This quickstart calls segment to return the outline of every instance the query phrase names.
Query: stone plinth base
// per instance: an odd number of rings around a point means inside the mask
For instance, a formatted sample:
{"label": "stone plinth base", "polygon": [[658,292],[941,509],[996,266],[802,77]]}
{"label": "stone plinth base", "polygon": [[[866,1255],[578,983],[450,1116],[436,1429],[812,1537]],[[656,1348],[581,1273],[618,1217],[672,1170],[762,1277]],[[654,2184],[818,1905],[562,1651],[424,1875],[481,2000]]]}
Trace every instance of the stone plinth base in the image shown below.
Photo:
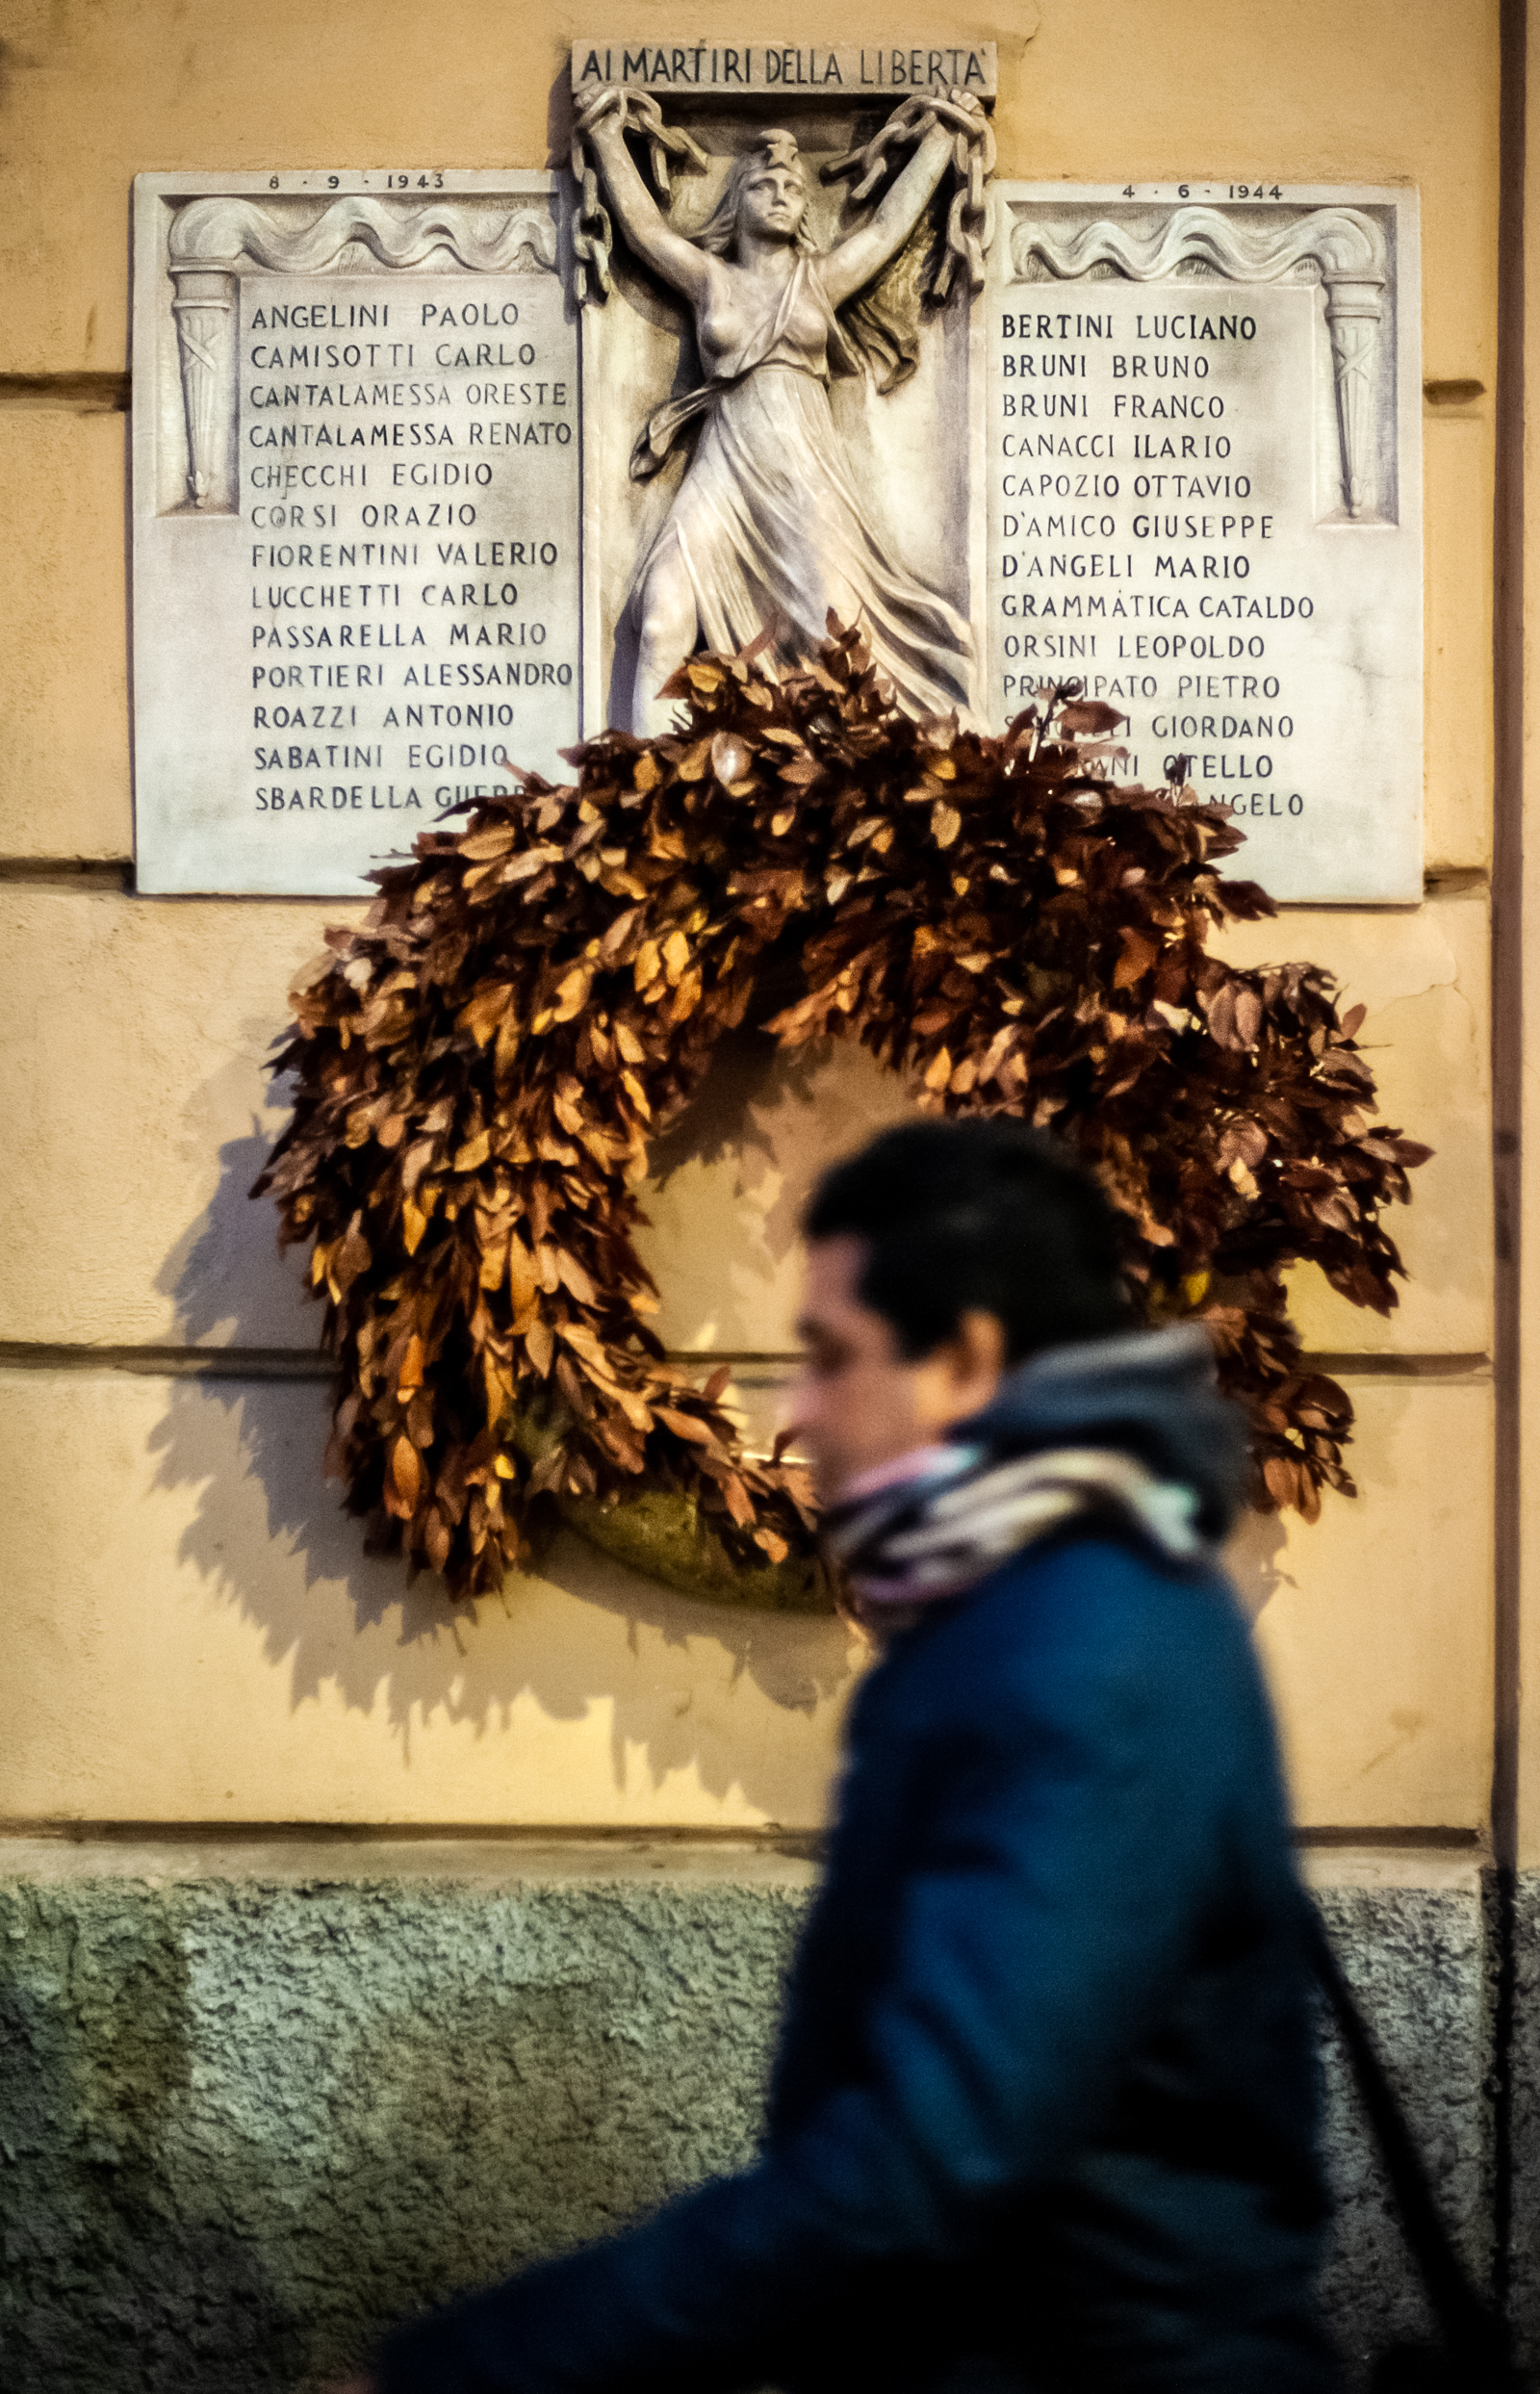
{"label": "stone plinth base", "polygon": [[[7,2394],[117,2394],[174,2385],[184,2394],[308,2388],[360,2355],[379,2327],[419,2304],[619,2222],[752,2149],[783,1973],[816,1874],[808,1861],[758,1844],[459,1840],[369,1841],[341,1837],[266,1843],[0,1841],[0,2340]],[[1488,1936],[1476,1866],[1450,1855],[1326,1853],[1312,1858],[1319,1899],[1410,2106],[1473,2258],[1484,2261],[1491,2234]],[[1343,2201],[1328,2290],[1333,2318],[1351,2356],[1417,2320],[1417,2301],[1351,2096],[1328,2048],[1331,2159]]]}

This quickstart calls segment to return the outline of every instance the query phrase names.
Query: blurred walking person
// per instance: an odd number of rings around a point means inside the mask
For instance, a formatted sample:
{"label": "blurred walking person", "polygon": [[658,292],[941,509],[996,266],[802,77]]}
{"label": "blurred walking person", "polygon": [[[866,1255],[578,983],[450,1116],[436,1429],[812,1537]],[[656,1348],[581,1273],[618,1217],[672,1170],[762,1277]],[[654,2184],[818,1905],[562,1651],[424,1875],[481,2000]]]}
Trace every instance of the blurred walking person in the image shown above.
{"label": "blurred walking person", "polygon": [[1215,1559],[1244,1485],[1244,1428],[1219,1393],[1201,1327],[1140,1328],[1120,1284],[1115,1219],[1067,1154],[1011,1120],[900,1127],[827,1174],[809,1206],[800,1421],[853,1607],[882,1650],[855,1699],[827,1872],[791,1979],[760,2156],[631,2227],[397,2331],[376,2363],[382,2394],[1321,2394],[1339,2382],[1314,2293],[1324,2220],[1308,1966],[1273,1730],[1245,1625]]}

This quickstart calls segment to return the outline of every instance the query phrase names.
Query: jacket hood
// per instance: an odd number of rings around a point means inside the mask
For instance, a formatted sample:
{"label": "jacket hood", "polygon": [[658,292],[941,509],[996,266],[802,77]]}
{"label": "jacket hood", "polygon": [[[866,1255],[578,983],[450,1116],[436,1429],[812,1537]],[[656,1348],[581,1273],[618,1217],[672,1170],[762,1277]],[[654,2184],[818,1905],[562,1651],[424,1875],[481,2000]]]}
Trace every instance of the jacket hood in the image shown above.
{"label": "jacket hood", "polygon": [[1245,1496],[1248,1438],[1243,1413],[1218,1391],[1212,1343],[1201,1326],[1189,1324],[1046,1350],[1008,1374],[988,1406],[948,1429],[948,1441],[976,1443],[1001,1458],[1068,1444],[1109,1448],[1135,1455],[1158,1478],[1193,1487],[1199,1500],[1198,1525],[1207,1540],[1224,1537]]}

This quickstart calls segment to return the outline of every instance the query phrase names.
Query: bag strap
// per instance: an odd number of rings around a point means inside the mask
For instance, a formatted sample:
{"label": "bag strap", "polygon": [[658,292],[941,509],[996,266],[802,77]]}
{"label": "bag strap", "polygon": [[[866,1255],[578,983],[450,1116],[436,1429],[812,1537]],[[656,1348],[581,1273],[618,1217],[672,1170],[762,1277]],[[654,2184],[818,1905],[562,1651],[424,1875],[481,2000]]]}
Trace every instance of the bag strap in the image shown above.
{"label": "bag strap", "polygon": [[1450,2351],[1501,2369],[1510,2365],[1509,2327],[1476,2289],[1439,2211],[1424,2162],[1313,1901],[1304,1899],[1306,1947],[1347,2048],[1357,2087],[1385,2164],[1408,2246]]}

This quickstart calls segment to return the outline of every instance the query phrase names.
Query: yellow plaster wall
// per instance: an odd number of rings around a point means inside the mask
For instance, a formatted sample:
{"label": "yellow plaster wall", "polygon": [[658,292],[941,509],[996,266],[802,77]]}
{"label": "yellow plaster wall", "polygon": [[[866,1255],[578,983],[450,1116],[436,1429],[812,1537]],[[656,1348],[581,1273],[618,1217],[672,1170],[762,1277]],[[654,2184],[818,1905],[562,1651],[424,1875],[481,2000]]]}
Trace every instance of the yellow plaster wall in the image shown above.
{"label": "yellow plaster wall", "polygon": [[111,412],[14,407],[0,413],[0,553],[9,562],[0,581],[0,653],[9,662],[0,683],[0,855],[121,859],[132,853],[125,541],[126,417]]}
{"label": "yellow plaster wall", "polygon": [[[121,419],[111,383],[23,388],[4,378],[120,373],[126,363],[128,191],[141,167],[542,163],[562,153],[566,21],[452,0],[428,13],[398,0],[278,1],[255,17],[200,0],[13,0],[0,113],[10,175],[0,236],[0,524],[8,564],[0,593],[0,943],[9,970],[0,1067],[7,1232],[0,1266],[0,1432],[14,1492],[5,1559],[9,1668],[0,1686],[0,1818],[312,1819],[808,1825],[821,1815],[855,1660],[834,1625],[716,1613],[641,1583],[569,1542],[501,1606],[454,1620],[361,1548],[317,1474],[323,1393],[313,1380],[179,1377],[161,1351],[125,1371],[92,1350],[303,1349],[315,1325],[245,1189],[277,1121],[260,1074],[290,976],[341,908],[272,902],[145,901],[65,878],[66,860],[124,858],[130,841]],[[1491,398],[1427,411],[1427,859],[1443,885],[1423,909],[1291,912],[1229,938],[1237,958],[1309,954],[1363,997],[1391,1117],[1439,1146],[1401,1233],[1414,1282],[1388,1325],[1355,1314],[1317,1283],[1296,1293],[1311,1346],[1367,1358],[1347,1375],[1360,1412],[1360,1503],[1331,1506],[1320,1527],[1248,1524],[1236,1561],[1280,1700],[1301,1816],[1320,1825],[1479,1825],[1486,1806],[1491,1733],[1490,1224],[1485,869],[1490,854]],[[1285,16],[1213,0],[1048,0],[1005,21],[956,10],[840,20],[843,39],[984,34],[1001,42],[1000,171],[1038,177],[1415,181],[1423,201],[1424,372],[1494,382],[1497,8],[1462,0],[1307,1]],[[674,1341],[718,1350],[784,1348],[796,1203],[818,1156],[890,1112],[899,1094],[842,1055],[719,1086],[709,1135],[685,1130],[660,1158],[650,1241]],[[676,10],[627,4],[609,23],[629,39],[680,31]],[[785,40],[827,39],[824,16],[793,0],[774,17]],[[775,1370],[743,1392],[760,1415],[776,1403]],[[689,29],[728,25],[718,0]]]}
{"label": "yellow plaster wall", "polygon": [[12,1657],[0,1681],[0,1742],[12,1818],[262,1820],[814,1827],[822,1820],[839,1712],[859,1660],[838,1622],[720,1611],[653,1587],[566,1537],[532,1575],[472,1619],[451,1617],[424,1582],[411,1593],[396,1566],[367,1558],[318,1467],[325,1429],[325,1389],[279,1381],[197,1381],[118,1372],[37,1371],[0,1375],[0,1434],[20,1484],[48,1487],[51,1503],[12,1517],[7,1620]]}

